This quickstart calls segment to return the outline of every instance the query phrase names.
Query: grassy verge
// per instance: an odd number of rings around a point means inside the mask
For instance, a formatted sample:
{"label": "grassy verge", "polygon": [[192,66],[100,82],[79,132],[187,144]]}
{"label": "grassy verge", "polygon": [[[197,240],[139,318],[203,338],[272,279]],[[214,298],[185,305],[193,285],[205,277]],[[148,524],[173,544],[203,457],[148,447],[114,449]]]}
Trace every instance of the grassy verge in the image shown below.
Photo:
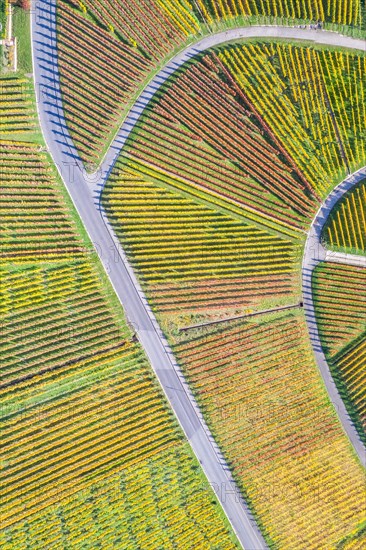
{"label": "grassy verge", "polygon": [[366,251],[361,251],[358,249],[350,247],[339,247],[335,245],[332,245],[327,242],[325,247],[333,252],[339,253],[343,253],[360,256],[362,257],[365,256]]}
{"label": "grassy verge", "polygon": [[[6,29],[6,9],[5,0],[0,0],[0,39],[2,39],[5,37]],[[2,74],[4,67],[3,69],[4,57],[3,59],[4,51],[3,46],[4,45],[0,44],[0,75]]]}
{"label": "grassy verge", "polygon": [[6,11],[5,0],[0,0],[0,38],[4,38],[3,37],[5,33],[6,19]]}
{"label": "grassy verge", "polygon": [[31,41],[30,30],[30,12],[25,10],[18,6],[14,6],[13,11],[13,35],[17,38],[18,58],[18,72],[25,74],[32,73],[33,68],[32,67]]}

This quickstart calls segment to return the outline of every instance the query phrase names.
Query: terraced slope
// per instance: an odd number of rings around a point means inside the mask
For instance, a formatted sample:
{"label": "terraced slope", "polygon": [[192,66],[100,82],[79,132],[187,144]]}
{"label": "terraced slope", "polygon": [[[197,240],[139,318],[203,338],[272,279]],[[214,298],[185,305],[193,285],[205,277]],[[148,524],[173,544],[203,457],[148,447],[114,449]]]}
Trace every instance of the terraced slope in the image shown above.
{"label": "terraced slope", "polygon": [[[346,171],[345,147],[334,137],[340,135],[329,103],[331,83],[315,83],[322,74],[323,52],[315,48],[261,43],[222,47],[184,66],[159,92],[133,130],[104,190],[102,202],[178,359],[189,379],[214,436],[220,445],[272,548],[324,548],[361,543],[363,535],[365,478],[363,470],[348,441],[322,383],[309,342],[303,313],[257,316],[258,320],[187,329],[182,336],[180,329],[201,320],[224,318],[227,312],[243,314],[270,304],[291,303],[300,299],[292,285],[282,289],[282,296],[264,282],[278,276],[278,260],[287,262],[294,285],[304,239],[303,228],[307,228],[333,177],[333,185]],[[288,73],[301,90],[302,71],[313,65],[319,70],[307,90],[298,92],[296,101],[282,100],[290,111],[283,110],[274,93],[235,63],[236,56],[244,60],[248,69],[254,59],[256,74],[273,75],[281,89],[292,93]],[[357,148],[359,125],[349,127],[348,151],[365,153]],[[364,56],[353,55],[352,62],[364,74]],[[300,147],[311,150],[316,158],[310,167]],[[263,266],[267,272],[257,286],[252,281]],[[265,101],[273,115],[268,116],[262,102],[266,88],[271,91]],[[332,87],[342,90],[349,75],[344,69],[344,81]],[[361,98],[357,85],[349,105]],[[331,52],[333,62],[341,63],[338,52]],[[285,69],[287,63],[293,54],[298,61]],[[263,239],[274,239],[273,245],[263,247]],[[243,300],[246,290],[251,297],[249,303]],[[209,275],[214,284],[201,283]],[[324,95],[315,95],[320,84]],[[238,283],[231,275],[240,272]],[[281,121],[287,132],[281,133]]]}
{"label": "terraced slope", "polygon": [[365,481],[362,469],[350,453],[349,445],[337,421],[325,390],[320,381],[309,344],[303,316],[282,314],[255,322],[238,322],[224,325],[220,328],[203,328],[179,338],[174,348],[179,361],[190,381],[214,434],[230,460],[234,471],[244,492],[260,519],[262,527],[275,548],[333,548],[341,538],[357,529],[364,519],[363,500]]}
{"label": "terraced slope", "polygon": [[366,280],[365,269],[343,265],[327,263],[316,268],[314,279],[314,295],[315,307],[322,344],[335,379],[349,411],[362,438],[366,441],[366,368],[365,348],[366,338],[366,300],[365,296]]}
{"label": "terraced slope", "polygon": [[[271,233],[242,218],[234,218],[208,204],[197,202],[192,197],[174,188],[169,179],[163,183],[154,181],[154,171],[150,177],[128,167],[132,162],[118,164],[104,195],[107,212],[116,225],[117,232],[156,311],[171,320],[180,315],[221,316],[246,308],[280,305],[289,300],[295,302],[299,299],[298,263],[301,256],[301,239],[293,242],[285,236]],[[161,172],[155,171],[161,180]]]}
{"label": "terraced slope", "polygon": [[257,114],[247,97],[240,94],[236,87],[222,72],[215,56],[205,55],[201,63],[195,63],[184,71],[163,94],[158,96],[150,107],[148,115],[139,122],[133,138],[124,149],[124,155],[133,161],[132,165],[141,173],[154,176],[154,172],[182,181],[192,193],[197,189],[236,206],[250,217],[257,215],[256,219],[269,217],[290,228],[299,229],[308,225],[316,208],[317,199],[311,187],[296,167],[292,160]]}
{"label": "terraced slope", "polygon": [[0,384],[2,420],[1,505],[0,547],[5,550],[57,548],[192,548],[216,548],[235,549],[237,545],[211,489],[207,484],[140,347],[128,326],[94,250],[84,232],[67,195],[39,141],[39,135],[29,133],[25,136],[14,133],[10,137],[32,137],[32,141],[0,140],[0,204],[2,225],[0,258],[1,292],[0,308],[1,324],[2,380]]}
{"label": "terraced slope", "polygon": [[365,117],[366,91],[365,85],[366,59],[364,55],[339,51],[327,51],[279,43],[280,44],[248,44],[223,50],[219,54],[219,59],[229,71],[228,78],[233,78],[237,84],[276,136],[318,195],[325,197],[337,183],[341,181],[348,171],[353,171],[366,163]]}
{"label": "terraced slope", "polygon": [[[180,0],[119,1],[117,6],[113,0],[57,0],[58,12],[58,49],[64,105],[67,123],[81,158],[93,172],[93,166],[99,163],[121,120],[138,92],[151,74],[179,48],[203,34],[232,27],[245,25],[263,21],[272,24],[276,21],[292,24],[301,20],[314,22],[319,20],[359,29],[362,25],[360,0],[276,0],[272,1],[254,0],[224,2],[216,0],[198,0],[190,3]],[[80,46],[76,52],[74,46],[75,39]]]}

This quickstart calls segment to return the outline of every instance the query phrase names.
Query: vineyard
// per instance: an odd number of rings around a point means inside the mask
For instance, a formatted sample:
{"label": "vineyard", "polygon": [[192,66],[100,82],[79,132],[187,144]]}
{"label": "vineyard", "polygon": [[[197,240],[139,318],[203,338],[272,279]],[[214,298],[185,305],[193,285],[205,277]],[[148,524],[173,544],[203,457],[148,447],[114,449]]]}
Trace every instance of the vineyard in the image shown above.
{"label": "vineyard", "polygon": [[[241,547],[228,520],[235,522],[222,492],[206,479],[203,469],[214,479],[228,479],[227,464],[253,515],[253,533],[257,525],[271,550],[360,550],[366,545],[365,473],[327,393],[311,348],[301,291],[302,259],[309,228],[325,196],[350,172],[366,164],[366,55],[362,52],[275,40],[255,39],[218,46],[197,55],[181,66],[158,90],[131,131],[97,204],[98,196],[86,196],[79,218],[74,207],[93,187],[73,185],[66,175],[63,182],[49,156],[71,162],[72,150],[63,151],[65,132],[54,130],[60,103],[50,104],[52,81],[58,86],[57,66],[67,129],[88,172],[98,167],[122,121],[146,84],[175,53],[203,37],[233,27],[259,24],[296,26],[305,23],[365,36],[366,8],[363,0],[138,0],[57,0],[57,22],[42,3],[17,22],[20,28],[32,17],[34,71],[30,75],[29,27],[20,40],[20,70],[12,77],[0,77],[0,277],[2,458],[0,496],[0,548],[6,550],[94,550],[232,550]],[[366,365],[365,269],[323,261],[313,272],[313,300],[322,346],[342,399],[362,440],[366,442]],[[366,185],[364,180],[338,203],[324,226],[323,243],[331,249],[364,254],[366,238]],[[102,206],[141,285],[140,290],[127,266],[105,261],[104,272],[96,248],[103,254],[109,244],[108,223],[98,217]],[[136,326],[125,318],[118,297],[132,289],[143,305]],[[172,362],[167,392],[156,360],[175,357],[195,398],[181,394],[181,370]],[[225,460],[202,443],[195,422],[203,429],[197,404]],[[145,296],[173,353],[158,331],[143,329]],[[40,84],[39,107],[47,148],[37,123],[34,84]],[[95,224],[95,238],[93,246],[87,232]],[[184,399],[194,408],[189,414]]]}
{"label": "vineyard", "polygon": [[361,436],[365,441],[366,423],[366,377],[365,366],[366,318],[365,314],[366,300],[365,296],[366,274],[365,269],[328,263],[317,268],[314,277],[314,299],[320,334],[325,352],[337,383]]}
{"label": "vineyard", "polygon": [[336,120],[336,128],[339,135],[338,140],[342,143],[343,153],[343,161],[351,171],[365,164],[366,150],[366,132],[365,128],[366,112],[366,85],[364,76],[366,71],[366,56],[362,56],[340,52],[334,52],[332,56],[330,52],[322,51],[322,58],[323,73],[327,91],[327,99]]}
{"label": "vineyard", "polygon": [[[33,549],[42,550],[45,540],[54,548],[61,548],[67,545],[72,548],[85,548],[86,541],[92,541],[90,547],[155,549],[159,547],[170,550],[177,548],[217,548],[228,550],[234,548],[218,525],[216,513],[207,497],[207,493],[198,482],[197,467],[186,445],[171,445],[170,447],[129,466],[115,474],[106,477],[50,507],[43,514],[37,513],[25,530],[23,523],[10,529],[7,539],[1,538],[1,547],[5,550],[24,548],[31,539]],[[210,525],[210,534],[205,531],[205,525]]]}
{"label": "vineyard", "polygon": [[231,82],[227,83],[217,76],[220,66],[215,62],[217,58],[208,55],[199,63],[194,64],[167,89],[139,125],[135,137],[124,150],[124,155],[128,155],[144,174],[155,171],[183,180],[190,186],[201,190],[232,204],[239,206],[251,216],[276,218],[279,224],[296,229],[308,226],[316,209],[317,200],[309,185],[282,147],[261,120],[247,98]]}
{"label": "vineyard", "polygon": [[[203,411],[211,429],[272,548],[360,548],[365,518],[363,508],[364,476],[328,398],[313,357],[303,314],[275,314],[244,321],[191,329],[188,325],[300,301],[300,266],[305,234],[324,195],[345,176],[349,163],[353,168],[365,162],[364,129],[364,56],[276,42],[271,45],[261,41],[220,47],[202,55],[184,66],[157,93],[131,133],[103,191],[103,206]],[[334,356],[352,341],[359,346],[340,359],[343,371],[359,373],[349,377],[359,416],[364,414],[362,392],[363,343],[357,339],[365,330],[364,304],[358,298],[365,288],[361,273],[341,289],[338,283],[344,268],[339,266],[315,291],[316,311],[327,317],[320,324],[324,345],[330,347]],[[358,109],[357,118],[348,116]],[[339,68],[333,77],[332,66]]]}
{"label": "vineyard", "polygon": [[282,236],[277,236],[254,225],[215,210],[212,206],[193,201],[189,196],[146,177],[142,178],[140,173],[118,164],[117,169],[112,176],[105,193],[106,208],[116,225],[118,233],[126,251],[131,254],[131,260],[156,310],[171,315],[193,313],[205,314],[224,311],[230,308],[239,308],[263,305],[269,300],[277,305],[286,299],[296,301],[296,290],[299,286],[298,275],[298,263],[302,253],[300,243],[291,241]]}
{"label": "vineyard", "polygon": [[[1,258],[13,264],[38,261],[59,261],[60,257],[82,258],[83,247],[80,240],[75,233],[69,213],[65,209],[60,191],[55,186],[53,180],[53,173],[45,153],[40,153],[37,145],[25,142],[3,141],[0,145],[0,179],[1,189],[0,204],[3,230],[0,239]],[[64,238],[60,240],[60,232]]]}
{"label": "vineyard", "polygon": [[336,354],[349,342],[359,337],[366,330],[365,315],[365,298],[364,293],[366,272],[363,268],[328,263],[317,268],[314,284],[314,297],[316,313],[319,318],[320,333],[325,345],[326,351],[332,356]]}
{"label": "vineyard", "polygon": [[[35,121],[35,114],[30,105],[24,111],[22,94],[13,94],[10,110],[25,114],[11,131],[26,128],[32,141],[0,140],[0,204],[2,224],[0,255],[1,286],[2,370],[1,390],[2,450],[1,519],[0,547],[7,550],[57,548],[83,549],[87,547],[144,549],[165,548],[236,548],[236,542],[175,419],[140,347],[122,315],[92,245],[80,229],[80,224],[36,131],[31,133],[28,118]],[[8,86],[2,86],[0,102],[7,117]]]}
{"label": "vineyard", "polygon": [[249,0],[245,2],[235,0],[231,2],[224,3],[219,0],[196,0],[201,9],[205,19],[209,23],[218,20],[230,20],[242,16],[251,16],[268,15],[276,18],[297,19],[303,19],[313,21],[331,21],[337,23],[346,25],[361,24],[361,6],[359,0],[352,0],[348,1],[342,0],[274,0],[270,2],[266,2],[259,0]]}
{"label": "vineyard", "polygon": [[354,188],[341,199],[332,212],[323,230],[323,238],[327,245],[330,249],[345,251],[357,254],[362,254],[366,252],[366,183],[364,180]]}
{"label": "vineyard", "polygon": [[[129,48],[120,41],[72,10],[67,2],[58,2],[58,59],[66,121],[75,144],[83,161],[87,163],[93,163],[100,157],[105,141],[112,138],[110,134],[113,130],[128,99],[136,90],[136,82],[142,81],[153,64],[137,50]],[[75,52],[75,25],[78,29],[78,40],[80,47]],[[123,82],[120,77],[120,70],[123,70]]]}
{"label": "vineyard", "polygon": [[282,44],[247,44],[233,48],[225,48],[218,56],[227,68],[237,84],[249,99],[263,119],[271,128],[295,163],[301,170],[316,193],[323,197],[346,175],[348,169],[352,171],[366,163],[366,136],[365,132],[366,110],[366,90],[365,86],[366,56],[335,51],[329,51],[290,45],[286,45]]}
{"label": "vineyard", "polygon": [[346,538],[340,542],[339,547],[340,550],[359,550],[360,546],[362,548],[366,543],[366,530],[364,526],[359,530],[352,535]]}
{"label": "vineyard", "polygon": [[36,125],[33,103],[33,90],[29,80],[25,78],[9,77],[0,77],[0,138],[13,134],[19,134],[35,130],[35,123]]}
{"label": "vineyard", "polygon": [[[58,28],[58,59],[66,120],[76,147],[82,160],[89,166],[90,170],[99,163],[117,128],[138,93],[157,69],[179,49],[208,32],[241,25],[260,23],[263,17],[268,17],[266,23],[303,21],[327,21],[331,23],[361,27],[361,11],[360,0],[277,0],[270,2],[258,0],[223,2],[215,0],[197,0],[191,4],[181,0],[119,1],[117,6],[110,0],[57,0]],[[340,163],[335,146],[322,144],[327,150],[327,162]],[[319,70],[327,71],[326,59],[322,68],[315,59],[310,65],[311,77],[319,78]],[[313,96],[317,94],[317,84],[312,84],[307,101],[313,100]],[[315,106],[316,116],[320,116],[318,110],[324,107],[324,99],[318,99]],[[329,120],[323,116],[320,123],[329,127]],[[362,82],[357,81],[357,73],[355,68],[355,84],[362,88]],[[80,48],[74,49],[75,40],[80,44]],[[360,96],[360,106],[364,105]],[[327,127],[325,131],[333,132]],[[340,103],[342,110],[345,104]]]}
{"label": "vineyard", "polygon": [[319,378],[308,341],[306,327],[302,315],[291,316],[283,314],[257,322],[236,322],[219,329],[199,328],[194,335],[181,337],[173,349],[189,380],[220,446],[229,458],[237,478],[274,548],[336,548],[338,541],[358,528],[364,518],[363,502],[364,478],[362,470],[353,457],[340,427],[335,420],[334,412]]}
{"label": "vineyard", "polygon": [[[344,177],[349,166],[355,168],[366,162],[364,127],[366,121],[364,79],[366,57],[280,44],[247,44],[243,46],[220,48],[217,53],[211,52],[190,65],[151,102],[149,110],[140,120],[124,150],[123,160],[127,170],[145,179],[164,181],[175,187],[200,197],[269,227],[278,229],[292,236],[309,226],[322,196]],[[323,72],[330,64],[343,70],[343,83],[327,82]],[[343,124],[350,109],[359,113],[352,125]],[[314,67],[308,81],[303,80],[310,67]],[[264,77],[267,86],[260,85]]]}
{"label": "vineyard", "polygon": [[76,0],[68,1],[85,14],[89,15],[97,22],[136,48],[142,48],[147,55],[158,59],[169,50],[169,43],[197,33],[204,27],[214,27],[220,23],[227,26],[237,24],[247,18],[251,20],[256,17],[265,16],[289,20],[327,21],[343,25],[360,26],[362,17],[360,0],[276,0],[270,1],[254,0],[223,2],[219,0],[198,0],[191,4],[181,0],[159,0],[136,2],[121,1],[118,8],[109,0],[84,0],[82,3]]}

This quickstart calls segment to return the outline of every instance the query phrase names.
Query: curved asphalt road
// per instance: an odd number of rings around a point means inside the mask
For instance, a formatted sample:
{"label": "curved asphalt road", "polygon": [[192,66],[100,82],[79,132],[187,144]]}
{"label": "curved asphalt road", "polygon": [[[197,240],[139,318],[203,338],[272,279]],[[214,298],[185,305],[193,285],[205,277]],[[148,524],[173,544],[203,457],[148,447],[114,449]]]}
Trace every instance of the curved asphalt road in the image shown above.
{"label": "curved asphalt road", "polygon": [[234,482],[229,469],[204,420],[192,394],[181,373],[139,286],[135,277],[114,234],[102,216],[90,188],[90,178],[87,179],[67,129],[62,109],[57,62],[55,20],[55,0],[39,1],[34,0],[32,14],[32,39],[33,61],[39,119],[46,143],[60,174],[91,240],[95,247],[129,321],[133,325],[160,383],[185,434],[206,475],[209,484],[215,492],[244,550],[265,550],[267,546],[248,508]]}
{"label": "curved asphalt road", "polygon": [[205,38],[174,57],[147,86],[128,115],[97,173],[89,177],[84,171],[67,129],[63,113],[59,82],[56,45],[55,0],[32,0],[32,52],[39,119],[46,143],[60,174],[129,320],[133,326],[178,420],[203,468],[209,483],[214,489],[228,518],[245,550],[259,550],[267,548],[265,542],[235,484],[228,467],[209,430],[163,335],[118,241],[104,214],[99,207],[99,197],[106,180],[130,132],[152,96],[165,80],[186,61],[204,49],[231,40],[253,37],[275,37],[312,40],[319,44],[340,45],[347,48],[365,49],[365,42],[328,32],[276,27],[251,27],[234,29]]}
{"label": "curved asphalt road", "polygon": [[305,246],[302,269],[303,298],[306,320],[313,349],[318,367],[321,373],[330,398],[337,412],[343,427],[347,434],[362,464],[366,467],[366,450],[348,414],[344,403],[339,394],[331,373],[322,348],[316,319],[312,294],[312,281],[314,268],[322,261],[327,261],[366,267],[366,256],[358,256],[349,254],[335,253],[325,249],[321,243],[321,236],[323,228],[333,208],[340,199],[346,193],[361,180],[366,178],[366,166],[342,181],[328,196],[321,206],[311,226]]}
{"label": "curved asphalt road", "polygon": [[232,29],[205,37],[176,55],[165,65],[144,89],[127,116],[105,156],[101,165],[96,173],[90,179],[90,185],[96,194],[100,193],[102,188],[107,180],[111,170],[132,130],[151,99],[157,91],[171,75],[185,63],[198,54],[214,46],[243,38],[280,38],[292,40],[305,40],[321,45],[338,46],[351,49],[356,49],[366,52],[366,41],[340,35],[334,32],[286,27],[264,26],[252,26]]}

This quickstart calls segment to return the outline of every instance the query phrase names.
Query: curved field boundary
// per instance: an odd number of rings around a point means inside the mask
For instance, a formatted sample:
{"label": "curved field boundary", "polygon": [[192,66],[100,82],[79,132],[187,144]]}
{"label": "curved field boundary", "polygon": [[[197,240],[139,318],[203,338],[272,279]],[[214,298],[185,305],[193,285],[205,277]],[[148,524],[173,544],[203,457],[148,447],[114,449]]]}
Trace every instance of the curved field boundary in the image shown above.
{"label": "curved field boundary", "polygon": [[[90,178],[85,172],[75,149],[66,125],[63,110],[57,61],[56,32],[56,0],[37,1],[33,0],[32,21],[32,50],[38,114],[45,141],[65,185],[124,310],[129,323],[135,331],[165,394],[208,480],[208,484],[214,491],[243,548],[253,550],[265,550],[267,546],[248,507],[234,481],[229,468],[208,427],[164,337],[119,243],[106,218],[99,209],[99,202],[93,199],[90,184]],[[96,178],[96,184],[101,180]]]}
{"label": "curved field boundary", "polygon": [[321,343],[315,313],[312,290],[313,271],[320,262],[327,261],[357,266],[366,268],[366,257],[332,252],[324,248],[321,242],[322,230],[332,210],[345,193],[352,189],[355,185],[366,177],[366,166],[348,177],[339,184],[328,196],[319,209],[312,223],[305,246],[302,268],[303,301],[308,329],[317,364],[322,376],[330,398],[336,410],[343,427],[349,438],[362,464],[366,467],[366,450],[351,420],[331,374]]}
{"label": "curved field boundary", "polygon": [[105,215],[99,208],[100,194],[111,170],[135,124],[151,98],[165,81],[172,74],[184,63],[203,50],[231,40],[258,37],[313,41],[319,44],[366,50],[366,45],[364,41],[325,31],[315,31],[283,27],[249,27],[234,29],[208,37],[187,48],[168,62],[143,91],[126,118],[97,173],[88,176],[81,163],[70,136],[64,118],[57,60],[56,11],[56,0],[32,1],[32,50],[38,113],[43,134],[49,150],[86,230],[101,260],[129,321],[134,328],[156,375],[186,436],[239,539],[244,549],[259,550],[266,548],[264,540],[244,500],[240,495],[229,469],[208,428],[193,396],[150,308],[124,252]]}
{"label": "curved field boundary", "polygon": [[172,58],[155,76],[146,86],[127,115],[97,171],[88,178],[92,189],[96,196],[100,194],[119,155],[133,129],[149,102],[170,76],[175,72],[185,63],[200,53],[208,49],[221,44],[241,39],[260,38],[278,38],[292,40],[304,40],[316,44],[360,50],[366,52],[366,40],[356,39],[338,34],[332,31],[301,29],[293,27],[259,26],[253,26],[230,29],[226,31],[210,35],[187,47]]}

